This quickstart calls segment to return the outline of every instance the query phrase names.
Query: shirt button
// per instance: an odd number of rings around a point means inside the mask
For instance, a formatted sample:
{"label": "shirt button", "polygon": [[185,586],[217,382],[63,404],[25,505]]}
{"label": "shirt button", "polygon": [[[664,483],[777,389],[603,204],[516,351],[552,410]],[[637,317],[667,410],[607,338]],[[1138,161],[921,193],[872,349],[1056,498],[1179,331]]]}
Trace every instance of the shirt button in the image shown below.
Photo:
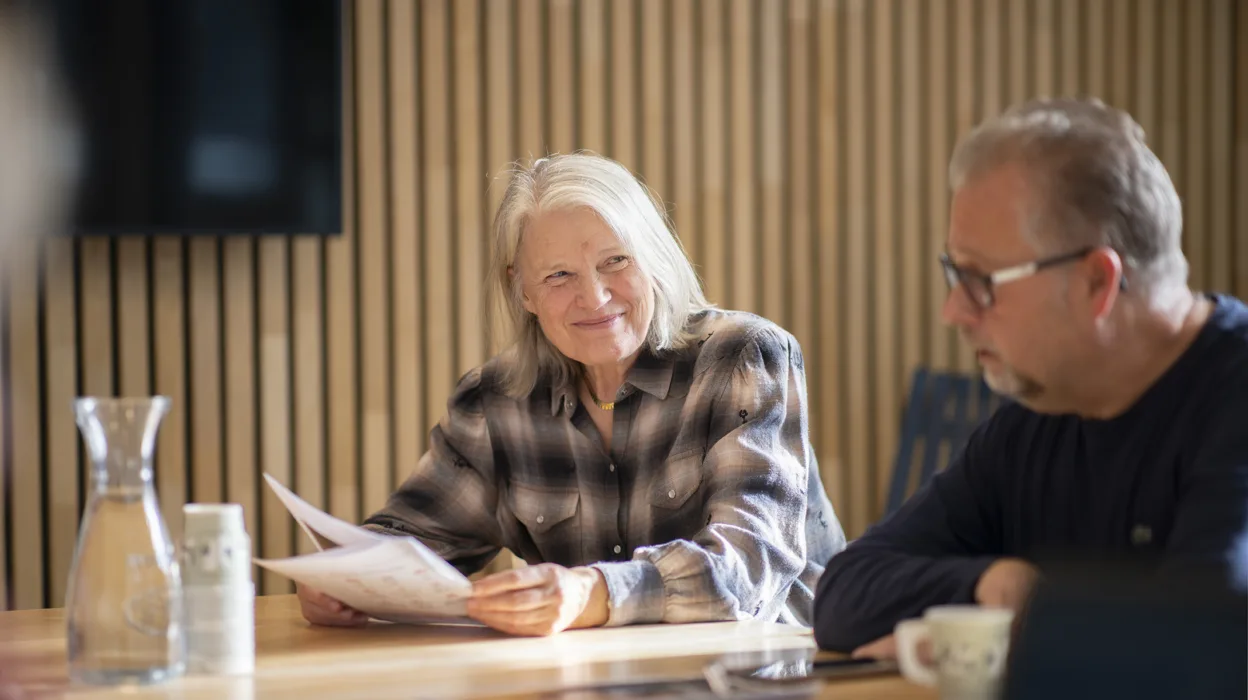
{"label": "shirt button", "polygon": [[613,463],[609,465],[609,470],[610,472],[614,472],[615,470],[615,466]]}
{"label": "shirt button", "polygon": [[676,495],[674,490],[669,490],[668,494],[669,498],[673,498],[674,500],[675,495]]}
{"label": "shirt button", "polygon": [[544,521],[544,516],[540,515],[535,519],[538,524],[542,524]]}
{"label": "shirt button", "polygon": [[621,553],[622,549],[620,545],[615,545],[613,549],[614,553],[618,554]]}

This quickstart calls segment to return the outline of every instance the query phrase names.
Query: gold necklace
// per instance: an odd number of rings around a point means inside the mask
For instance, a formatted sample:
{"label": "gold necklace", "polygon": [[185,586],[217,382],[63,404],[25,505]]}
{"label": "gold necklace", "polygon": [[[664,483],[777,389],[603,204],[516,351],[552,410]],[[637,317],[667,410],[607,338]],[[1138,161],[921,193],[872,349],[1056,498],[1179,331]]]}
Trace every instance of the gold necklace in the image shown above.
{"label": "gold necklace", "polygon": [[594,392],[590,384],[587,379],[585,382],[586,388],[594,403],[603,411],[614,411],[615,402],[604,402],[598,399]]}

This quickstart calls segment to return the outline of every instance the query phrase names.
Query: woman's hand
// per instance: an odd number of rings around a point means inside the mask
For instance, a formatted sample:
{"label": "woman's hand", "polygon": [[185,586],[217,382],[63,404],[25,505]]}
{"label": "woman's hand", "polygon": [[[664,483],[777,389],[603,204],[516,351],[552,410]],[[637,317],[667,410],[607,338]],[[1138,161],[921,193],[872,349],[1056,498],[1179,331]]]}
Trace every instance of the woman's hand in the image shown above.
{"label": "woman's hand", "polygon": [[297,592],[303,616],[310,622],[317,625],[355,627],[368,623],[368,616],[315,589],[301,585],[297,585]]}
{"label": "woman's hand", "polygon": [[540,564],[493,574],[474,582],[472,595],[467,604],[467,615],[489,626],[516,635],[541,636],[554,634],[568,628],[594,627],[605,624],[608,618],[608,593],[605,581],[599,571],[590,567],[567,568],[554,564]]}

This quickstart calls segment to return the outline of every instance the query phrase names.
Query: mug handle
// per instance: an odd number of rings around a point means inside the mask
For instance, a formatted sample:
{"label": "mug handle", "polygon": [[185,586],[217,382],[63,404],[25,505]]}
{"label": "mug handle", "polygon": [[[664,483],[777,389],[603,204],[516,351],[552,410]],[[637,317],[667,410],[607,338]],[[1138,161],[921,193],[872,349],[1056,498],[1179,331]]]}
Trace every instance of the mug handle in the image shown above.
{"label": "mug handle", "polygon": [[939,684],[935,668],[923,662],[918,653],[918,646],[925,641],[930,641],[930,631],[926,623],[921,619],[903,620],[896,625],[894,633],[899,667],[903,676],[908,680],[919,685],[934,688]]}

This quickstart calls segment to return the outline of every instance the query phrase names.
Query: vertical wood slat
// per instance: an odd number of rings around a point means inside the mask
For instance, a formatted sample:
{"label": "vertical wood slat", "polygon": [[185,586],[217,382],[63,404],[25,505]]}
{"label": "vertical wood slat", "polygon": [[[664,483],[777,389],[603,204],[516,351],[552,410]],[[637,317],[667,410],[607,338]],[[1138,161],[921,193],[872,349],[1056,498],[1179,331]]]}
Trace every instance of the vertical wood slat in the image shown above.
{"label": "vertical wood slat", "polygon": [[1211,0],[1210,13],[1206,26],[1212,35],[1208,42],[1209,52],[1208,86],[1210,91],[1207,106],[1207,135],[1203,147],[1210,159],[1208,195],[1203,204],[1207,213],[1208,234],[1206,242],[1211,269],[1205,288],[1218,292],[1233,293],[1233,256],[1219,252],[1232,250],[1232,205],[1231,198],[1233,148],[1219,148],[1218,144],[1231,144],[1233,137],[1232,119],[1234,87],[1232,83],[1234,54],[1234,8],[1231,0]]}
{"label": "vertical wood slat", "polygon": [[179,541],[182,523],[181,506],[189,500],[187,462],[188,418],[191,412],[187,382],[187,321],[184,300],[188,292],[183,269],[186,247],[181,239],[163,238],[152,241],[152,339],[155,392],[170,398],[170,412],[162,422],[156,446],[156,470],[162,512],[173,537]]}
{"label": "vertical wood slat", "polygon": [[1113,32],[1108,31],[1107,17],[1111,0],[1101,2],[1087,3],[1084,9],[1085,27],[1081,33],[1081,48],[1085,61],[1085,73],[1084,82],[1086,94],[1096,96],[1105,101],[1110,101],[1108,74],[1109,57],[1116,34],[1126,34],[1121,30]]}
{"label": "vertical wood slat", "polygon": [[1242,298],[1248,296],[1248,229],[1248,10],[1241,5],[1236,5],[1235,66],[1236,84],[1235,88],[1236,100],[1234,108],[1236,131],[1234,137],[1235,171],[1234,175],[1236,186],[1234,222],[1235,232],[1235,293]]}
{"label": "vertical wood slat", "polygon": [[579,135],[575,145],[601,155],[608,155],[609,145],[608,141],[606,27],[607,8],[604,0],[579,0],[576,5],[580,25],[576,29],[579,54],[575,60],[578,76],[579,113],[576,118]]}
{"label": "vertical wood slat", "polygon": [[871,414],[868,343],[870,329],[867,267],[869,263],[868,202],[868,144],[872,134],[867,74],[869,58],[869,6],[866,0],[846,0],[844,16],[846,21],[847,133],[853,136],[847,141],[846,201],[859,203],[847,209],[845,276],[849,291],[847,304],[846,337],[856,340],[848,344],[845,369],[848,404],[847,462],[849,467],[849,491],[853,506],[849,513],[851,530],[858,533],[866,529],[874,498],[870,421]]}
{"label": "vertical wood slat", "polygon": [[[356,121],[353,106],[355,91],[353,61],[347,61],[343,71],[344,95],[349,96],[343,107],[344,135],[344,230],[342,235],[328,240],[325,245],[325,293],[326,305],[325,328],[326,396],[328,435],[327,443],[329,504],[330,513],[349,522],[355,522],[360,516],[360,488],[358,476],[357,363],[355,344],[357,334],[355,252],[357,195],[353,176],[356,166]],[[345,55],[354,56],[353,22],[349,16],[343,29],[344,44],[347,48]]]}
{"label": "vertical wood slat", "polygon": [[361,518],[383,507],[393,485],[390,425],[391,377],[387,328],[389,324],[389,299],[387,207],[386,101],[385,4],[374,2],[357,5],[355,16],[356,57],[357,181],[357,273],[359,333],[359,395],[361,499]]}
{"label": "vertical wood slat", "polygon": [[700,230],[707,234],[700,242],[702,272],[709,300],[717,304],[728,304],[729,272],[727,265],[728,255],[723,233],[729,229],[726,213],[728,178],[726,172],[728,165],[726,154],[727,136],[726,128],[727,94],[725,67],[725,18],[727,7],[726,0],[701,0],[697,7],[701,11],[695,22],[700,32],[698,40],[702,48],[700,69],[701,75],[701,122],[702,148]]}
{"label": "vertical wood slat", "polygon": [[[56,409],[43,405],[38,379],[45,363],[40,354],[39,277],[36,265],[23,259],[6,264],[9,321],[8,372],[15,409],[11,412],[12,438],[12,471],[8,476],[12,487],[11,514],[13,536],[10,548],[14,564],[11,581],[13,604],[16,609],[29,609],[61,605],[63,601],[45,599],[45,565],[49,556],[54,559],[68,555],[61,532],[52,531],[45,542],[44,523],[52,527],[58,517],[72,515],[71,522],[77,519],[77,459],[69,464],[49,464],[56,469],[47,473],[39,468],[43,463],[40,423],[41,409],[50,413]],[[45,279],[53,279],[46,273],[59,271],[52,261],[69,257],[69,246],[47,244]],[[63,508],[64,501],[52,489],[59,477],[72,477],[72,488],[69,492],[72,508]],[[42,494],[45,479],[49,480],[49,503],[45,505]],[[72,276],[66,276],[56,286],[72,283]],[[60,406],[60,411],[69,412],[70,406]],[[60,549],[53,544],[62,539]],[[72,325],[73,313],[67,319]]]}
{"label": "vertical wood slat", "polygon": [[[983,120],[997,115],[1004,109],[1002,89],[1005,77],[1002,67],[1008,62],[1003,41],[1007,35],[1006,18],[1003,8],[1004,2],[991,1],[983,4],[978,26],[974,28],[980,39],[977,66],[978,74],[974,117],[967,130]],[[961,132],[956,138],[963,138],[967,132]]]}
{"label": "vertical wood slat", "polygon": [[[926,92],[925,96],[927,121],[927,208],[928,216],[927,259],[934,263],[944,250],[948,226],[947,214],[948,210],[947,165],[951,148],[949,141],[949,83],[948,38],[949,24],[948,13],[939,4],[925,4],[927,18]],[[929,276],[928,312],[929,350],[929,362],[934,369],[947,370],[952,368],[952,346],[949,333],[941,319],[942,309],[948,293],[944,278],[939,272]]]}
{"label": "vertical wood slat", "polygon": [[[637,135],[638,117],[643,111],[639,107],[641,97],[636,80],[637,67],[640,63],[637,47],[637,19],[640,9],[635,0],[613,0],[610,4],[610,88],[607,118],[609,122],[610,145],[609,154],[633,172],[641,174],[646,182],[653,186],[652,171],[644,168],[640,160]],[[655,46],[645,49],[662,55],[662,38]],[[662,84],[661,77],[655,91],[661,94]],[[659,189],[660,196],[668,194]]]}
{"label": "vertical wood slat", "polygon": [[[284,237],[268,237],[258,241],[257,260],[258,345],[259,351],[258,383],[259,393],[258,437],[260,445],[260,469],[287,486],[295,483],[292,451],[291,362],[291,326],[289,296],[289,240]],[[258,482],[253,475],[249,482],[253,491],[243,497],[252,498],[260,510],[255,521],[263,527],[261,538],[265,558],[281,558],[293,555],[294,522],[267,484],[258,495],[253,495]],[[264,569],[262,585],[266,595],[294,592],[290,579]]]}
{"label": "vertical wood slat", "polygon": [[[512,162],[522,159],[524,155],[514,141],[514,128],[517,101],[512,88],[514,83],[511,72],[516,50],[512,29],[514,22],[511,3],[507,0],[490,0],[486,14],[487,30],[486,50],[487,60],[486,112],[488,121],[486,140],[487,174],[491,179],[488,189],[485,220],[488,260],[493,240],[492,223],[510,180],[509,172]],[[491,356],[502,350],[507,340],[503,335],[506,321],[502,314],[490,308],[492,321],[488,351]]]}
{"label": "vertical wood slat", "polygon": [[480,22],[477,3],[455,2],[454,7],[454,88],[456,111],[453,123],[455,128],[456,209],[455,254],[457,264],[455,316],[457,320],[457,357],[454,373],[455,380],[486,359],[483,327],[479,321],[483,316],[484,248],[484,228],[482,214],[482,197],[487,181],[483,176],[482,107],[479,97],[480,51]]}
{"label": "vertical wood slat", "polygon": [[[678,10],[678,3],[667,0],[640,0],[641,21],[638,36],[628,36],[630,52],[640,47],[640,96],[642,107],[640,123],[630,128],[628,119],[622,120],[616,136],[618,153],[628,149],[628,139],[634,139],[633,149],[641,148],[641,169],[649,186],[667,205],[667,214],[672,217],[677,185],[669,181],[669,137],[672,149],[679,149],[682,117],[692,119],[691,107],[683,115],[672,102],[672,120],[668,121],[669,92],[692,63],[681,64],[680,58],[692,55],[692,42],[683,46],[670,41],[670,15]],[[625,50],[618,48],[614,62],[622,60]],[[680,200],[683,206],[690,206],[693,201],[692,197]],[[628,0],[617,5],[630,6],[639,0]],[[688,92],[682,96],[685,102],[690,102],[692,95]],[[676,228],[681,237],[693,234]],[[616,43],[623,43],[624,37],[617,34]],[[617,74],[616,80],[623,82],[625,78]],[[688,9],[688,0],[681,3]],[[639,94],[633,85],[632,94]],[[670,177],[678,178],[675,172]]]}
{"label": "vertical wood slat", "polygon": [[[663,147],[647,148],[647,167],[654,168],[661,158],[670,158],[673,182],[670,195],[666,194],[674,226],[688,256],[698,267],[707,293],[713,297],[706,268],[700,262],[705,259],[700,232],[703,220],[703,209],[708,199],[701,191],[698,166],[700,156],[698,136],[702,133],[696,110],[698,79],[695,70],[698,60],[696,19],[693,0],[672,0],[670,7],[671,34],[667,47],[672,58],[669,90],[660,100],[671,99],[671,155],[667,155]],[[650,132],[652,119],[663,125],[661,115],[657,118],[648,115],[646,141],[652,143]],[[660,23],[652,17],[647,24],[649,38],[655,35],[653,27]],[[647,100],[648,113],[661,111]],[[653,138],[653,142],[662,144],[662,135]],[[647,83],[654,77],[647,72]]]}
{"label": "vertical wood slat", "polygon": [[873,307],[870,312],[874,346],[871,353],[874,364],[872,392],[873,396],[875,453],[871,468],[874,475],[872,513],[884,508],[884,498],[891,475],[888,466],[899,431],[897,406],[900,399],[899,355],[895,330],[898,319],[898,255],[894,189],[895,181],[895,122],[897,111],[894,104],[891,77],[895,70],[894,52],[896,48],[893,36],[895,3],[891,0],[876,0],[872,4],[870,35],[870,59],[873,76],[870,104],[875,114],[871,156],[873,197],[872,223],[867,234],[872,242],[867,254],[872,258]]}
{"label": "vertical wood slat", "polygon": [[785,288],[785,251],[793,248],[785,192],[788,182],[785,169],[784,128],[785,107],[783,37],[785,16],[780,5],[762,5],[759,23],[760,31],[759,82],[753,102],[758,105],[761,137],[756,140],[760,152],[759,165],[760,216],[759,224],[750,228],[752,238],[761,238],[755,247],[761,249],[761,296],[759,307],[762,315],[786,327],[792,326]]}
{"label": "vertical wood slat", "polygon": [[1056,72],[1058,31],[1056,15],[1057,0],[1034,0],[1031,8],[1033,13],[1032,18],[1035,28],[1033,48],[1033,68],[1034,94],[1038,97],[1052,97],[1058,94],[1059,88]]}
{"label": "vertical wood slat", "polygon": [[549,76],[547,97],[549,102],[549,141],[551,153],[568,153],[574,150],[577,140],[575,61],[575,3],[571,0],[547,0],[548,41],[546,45]]}
{"label": "vertical wood slat", "polygon": [[[390,270],[392,326],[393,370],[390,378],[393,388],[394,487],[398,486],[416,466],[423,450],[425,433],[429,427],[424,418],[421,334],[424,319],[421,290],[421,256],[419,238],[422,192],[419,176],[422,153],[419,136],[420,98],[418,94],[418,61],[417,14],[414,4],[405,0],[391,0],[388,25],[390,128],[388,142],[392,161],[390,177],[390,210],[392,229],[391,266]],[[492,74],[490,95],[498,95]],[[492,35],[490,46],[505,38]],[[491,14],[497,10],[500,3],[495,2],[490,9]],[[498,23],[492,20],[490,26],[493,34]],[[501,168],[504,163],[500,159],[492,162]],[[500,188],[499,183],[493,183],[492,192]],[[496,74],[499,67],[491,62]]]}
{"label": "vertical wood slat", "polygon": [[[789,258],[776,261],[784,278],[781,292],[789,304],[788,327],[802,346],[807,367],[813,365],[817,350],[814,292],[816,285],[814,246],[814,167],[817,160],[813,152],[817,142],[813,129],[813,101],[812,31],[815,25],[810,0],[791,0],[780,40],[782,47],[787,47],[787,71],[788,121],[780,126],[786,130],[788,170],[787,185],[781,193],[781,206],[788,210]],[[812,421],[816,411],[818,388],[808,373],[807,379]]]}
{"label": "vertical wood slat", "polygon": [[545,126],[548,121],[545,97],[548,84],[543,67],[543,51],[548,41],[542,17],[542,4],[538,2],[521,2],[515,4],[517,16],[515,35],[517,44],[517,67],[516,71],[518,112],[518,151],[521,158],[527,161],[541,157],[547,153]]}
{"label": "vertical wood slat", "polygon": [[[105,238],[84,238],[78,240],[80,286],[78,292],[80,347],[91,351],[80,353],[81,381],[80,392],[85,396],[112,397],[116,389],[114,369],[115,343],[113,328],[113,267],[112,254],[115,241]],[[52,545],[70,551],[70,555],[53,553],[48,564],[48,582],[50,601],[56,603],[64,601],[69,570],[72,560],[72,539],[64,527],[62,536]],[[92,485],[92,464],[88,455],[80,466],[79,494],[85,494]],[[49,406],[49,420],[58,420],[57,406]],[[80,516],[86,500],[80,497],[77,507]]]}
{"label": "vertical wood slat", "polygon": [[[948,22],[948,14],[941,6],[930,4],[926,6],[929,31],[927,38],[927,91],[925,97],[927,104],[927,161],[929,168],[927,179],[927,211],[929,215],[927,245],[927,260],[936,261],[945,248],[945,238],[948,232],[948,194],[946,169],[950,152],[948,140]],[[950,335],[941,320],[941,311],[948,293],[944,278],[938,274],[930,276],[929,308],[927,312],[927,326],[929,330],[929,361],[935,369],[951,369],[952,361]]]}
{"label": "vertical wood slat", "polygon": [[150,370],[151,366],[148,303],[149,294],[148,283],[148,241],[141,238],[125,237],[116,241],[117,255],[117,346],[118,360],[117,393],[122,396],[145,396],[150,394]]}
{"label": "vertical wood slat", "polygon": [[760,313],[756,244],[758,233],[756,197],[755,119],[754,108],[755,102],[753,73],[755,62],[754,30],[755,22],[753,0],[729,0],[729,45],[728,58],[729,82],[729,163],[730,181],[727,188],[731,195],[729,226],[731,238],[727,244],[730,280],[724,302],[737,309]]}
{"label": "vertical wood slat", "polygon": [[449,74],[447,37],[449,24],[449,8],[446,0],[436,0],[421,4],[423,91],[421,103],[428,106],[423,112],[424,172],[424,268],[426,315],[425,374],[426,378],[425,415],[431,425],[445,412],[445,405],[454,385],[454,349],[449,340],[454,338],[454,297],[445,291],[453,289],[451,271],[455,269],[452,233],[452,164],[449,146],[451,130],[447,100]]}
{"label": "vertical wood slat", "polygon": [[[1160,133],[1159,114],[1159,92],[1161,51],[1151,51],[1137,59],[1140,65],[1136,73],[1135,90],[1135,107],[1137,120],[1145,129],[1150,147],[1160,159],[1159,140]],[[1139,0],[1137,19],[1137,46],[1160,45],[1160,38],[1158,25],[1160,12],[1157,4],[1158,0]]]}
{"label": "vertical wood slat", "polygon": [[[113,330],[113,274],[112,249],[115,241],[105,238],[84,238],[77,241],[80,279],[78,304],[80,311],[79,322],[81,347],[91,350],[81,354],[81,393],[87,396],[110,397],[116,390],[114,371],[115,342]],[[71,557],[53,556],[49,564],[49,588],[52,601],[63,601]],[[92,465],[89,456],[82,460],[80,475],[80,493],[85,494],[92,484]],[[85,505],[85,498],[80,498],[78,509]]]}
{"label": "vertical wood slat", "polygon": [[1057,9],[1059,14],[1058,33],[1059,91],[1062,95],[1071,96],[1082,95],[1086,84],[1083,68],[1085,60],[1082,43],[1080,39],[1080,31],[1084,24],[1081,15],[1085,5],[1084,0],[1061,0]]}
{"label": "vertical wood slat", "polygon": [[[1187,193],[1185,165],[1183,119],[1185,93],[1183,83],[1183,41],[1182,4],[1159,0],[1161,39],[1159,50],[1161,54],[1159,136],[1155,150],[1167,169],[1182,199]],[[1197,286],[1204,282],[1199,273],[1197,261],[1192,259],[1191,248],[1193,237],[1190,226],[1184,225],[1184,249],[1189,259],[1191,282]],[[1184,211],[1185,218],[1190,217],[1190,212]]]}
{"label": "vertical wood slat", "polygon": [[[0,611],[7,611],[14,608],[11,598],[12,576],[9,552],[13,529],[9,517],[10,503],[13,499],[11,477],[14,467],[11,457],[10,445],[11,435],[11,404],[7,401],[0,401]],[[8,347],[0,348],[0,377],[0,397],[11,395],[9,385],[12,374],[9,370],[7,357]],[[6,286],[0,286],[0,318],[9,319],[8,304],[10,289]],[[4,274],[4,269],[0,266],[0,275]],[[34,264],[27,264],[33,270]]]}
{"label": "vertical wood slat", "polygon": [[224,497],[224,479],[223,370],[220,257],[220,241],[198,237],[188,242],[189,286],[188,352],[190,371],[190,443],[191,499],[200,502],[221,502]]}
{"label": "vertical wood slat", "polygon": [[849,488],[841,424],[842,391],[841,372],[843,316],[840,312],[843,286],[840,244],[843,237],[839,223],[842,161],[840,80],[838,76],[841,66],[841,19],[838,0],[818,0],[815,37],[817,89],[816,148],[817,213],[816,217],[819,270],[817,294],[820,308],[818,352],[811,374],[818,379],[819,415],[816,431],[824,485],[844,527],[851,529],[849,517],[853,504]]}
{"label": "vertical wood slat", "polygon": [[899,342],[902,371],[899,390],[908,391],[910,374],[923,362],[928,339],[923,332],[925,308],[925,280],[939,276],[935,260],[926,256],[927,248],[923,245],[925,230],[923,215],[922,129],[924,121],[920,83],[923,65],[920,49],[920,12],[902,10],[900,20],[900,64],[897,69],[901,82],[899,111],[901,121],[899,143],[900,158],[899,189],[900,201],[912,204],[899,207],[900,224],[903,240],[901,247],[900,287],[902,302],[901,336]]}
{"label": "vertical wood slat", "polygon": [[[292,426],[294,437],[292,474],[293,482],[287,484],[309,503],[321,509],[328,508],[325,485],[326,454],[325,391],[323,276],[323,244],[320,239],[300,237],[292,241],[290,254],[291,298],[291,354],[292,376],[291,401],[293,405]],[[295,534],[295,553],[302,554],[317,550],[311,539],[298,529]],[[280,511],[276,511],[277,517],[287,517]]]}
{"label": "vertical wood slat", "polygon": [[[82,505],[79,495],[90,483],[82,480],[89,470],[82,465],[82,437],[76,425],[73,401],[81,393],[78,382],[80,356],[90,348],[81,344],[77,324],[80,309],[75,295],[74,272],[74,242],[66,238],[45,240],[43,266],[43,349],[44,395],[42,399],[43,424],[45,428],[44,473],[47,495],[43,511],[48,520],[46,531],[46,565],[50,595],[46,605],[57,606],[64,604],[65,585],[77,537]],[[26,411],[33,417],[40,414],[39,397],[31,396],[33,401]],[[15,432],[17,444],[36,435],[32,433]],[[34,470],[39,462],[24,462],[24,468]],[[14,424],[15,431],[19,428],[16,414]],[[15,389],[20,385],[15,377]]]}
{"label": "vertical wood slat", "polygon": [[1187,73],[1180,78],[1185,88],[1182,150],[1186,159],[1181,188],[1183,195],[1184,232],[1187,239],[1188,255],[1192,282],[1198,287],[1208,289],[1211,282],[1210,234],[1206,215],[1209,193],[1206,174],[1209,130],[1208,113],[1208,89],[1209,67],[1206,61],[1209,49],[1206,7],[1208,0],[1191,0],[1184,9],[1185,35],[1185,54],[1182,61]]}
{"label": "vertical wood slat", "polygon": [[[12,582],[12,575],[9,552],[13,528],[9,519],[10,504],[13,499],[11,476],[14,469],[9,448],[11,439],[11,404],[7,401],[0,401],[0,611],[7,611],[13,609],[13,602],[11,598]],[[0,396],[10,396],[10,378],[13,374],[8,371],[7,346],[0,353],[0,361],[4,366],[0,371]],[[10,289],[6,286],[0,288],[0,318],[9,318],[8,305]],[[0,275],[4,270],[0,268]]]}
{"label": "vertical wood slat", "polygon": [[[1133,0],[1112,0],[1105,25],[1117,29],[1106,33],[1109,37],[1109,59],[1106,98],[1111,105],[1135,113],[1137,109],[1134,100],[1134,66],[1132,52],[1133,42],[1139,43],[1138,26],[1135,20],[1138,4]],[[1094,42],[1098,40],[1101,34],[1090,30],[1089,41]]]}
{"label": "vertical wood slat", "polygon": [[[260,427],[257,414],[257,385],[256,320],[257,316],[256,271],[256,241],[252,236],[225,239],[222,252],[224,273],[222,279],[224,332],[225,480],[224,498],[243,507],[245,527],[255,540],[268,544],[258,527],[259,521],[257,490]],[[268,573],[260,579],[258,566],[252,568],[258,594],[268,593],[265,585],[274,579]]]}
{"label": "vertical wood slat", "polygon": [[[982,91],[984,86],[976,77],[981,67],[976,57],[977,51],[981,50],[983,37],[976,26],[976,10],[973,0],[957,0],[952,12],[954,76],[953,107],[953,132],[950,137],[952,145],[969,133],[979,119],[977,99],[977,90]],[[954,343],[954,359],[953,368],[961,372],[970,373],[976,371],[977,364],[970,346],[957,339]],[[942,172],[941,183],[947,183],[947,176]],[[946,201],[950,195],[946,184]]]}
{"label": "vertical wood slat", "polygon": [[1008,53],[1009,69],[1006,92],[1009,103],[1014,104],[1033,97],[1030,85],[1032,76],[1031,65],[1032,55],[1029,48],[1033,26],[1030,20],[1029,11],[1032,6],[1031,0],[1008,0],[1006,11],[1008,15]]}

